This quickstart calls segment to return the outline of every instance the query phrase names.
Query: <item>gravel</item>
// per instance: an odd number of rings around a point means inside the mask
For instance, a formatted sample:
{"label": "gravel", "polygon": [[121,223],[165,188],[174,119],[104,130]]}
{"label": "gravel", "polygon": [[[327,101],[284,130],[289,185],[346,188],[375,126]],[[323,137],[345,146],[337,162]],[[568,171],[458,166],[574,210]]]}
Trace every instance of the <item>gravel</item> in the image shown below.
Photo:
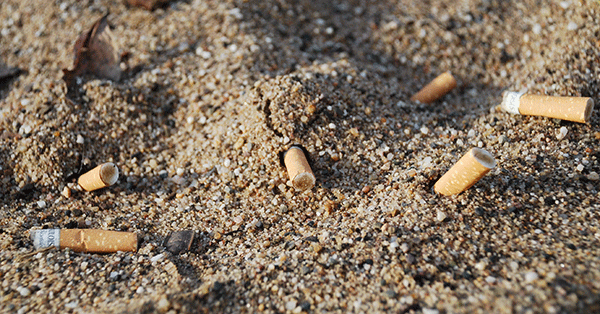
{"label": "gravel", "polygon": [[[563,96],[586,96],[600,102],[600,3],[596,1],[471,1],[451,3],[440,1],[176,1],[152,11],[128,7],[120,1],[64,1],[37,3],[10,0],[0,3],[0,63],[11,69],[11,77],[0,84],[0,312],[354,312],[470,313],[475,312],[600,312],[599,144],[598,114],[594,113],[589,124],[509,114],[496,109],[504,90]],[[86,76],[68,95],[60,71],[72,65],[74,40],[109,10],[108,21],[121,52],[127,52],[120,82]],[[101,255],[51,249],[35,251],[28,236],[31,228],[91,228],[136,232],[142,235],[138,252]],[[451,198],[433,194],[432,185],[472,146],[492,152],[499,165],[470,189]],[[294,144],[306,148],[318,183],[311,191],[295,192],[278,155]],[[114,186],[88,193],[75,184],[78,175],[106,161],[118,165],[121,176]],[[417,104],[408,100],[416,91],[444,71],[451,71],[459,82],[457,88],[433,104]],[[195,232],[191,248],[176,255],[163,246],[170,233],[186,230]]]}

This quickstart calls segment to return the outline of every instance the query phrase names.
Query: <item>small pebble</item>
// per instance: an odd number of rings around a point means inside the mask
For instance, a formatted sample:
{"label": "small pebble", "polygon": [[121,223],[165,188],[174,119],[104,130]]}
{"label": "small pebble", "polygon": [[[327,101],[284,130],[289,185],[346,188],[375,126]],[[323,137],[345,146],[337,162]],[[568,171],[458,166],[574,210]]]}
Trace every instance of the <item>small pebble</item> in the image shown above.
{"label": "small pebble", "polygon": [[556,134],[556,138],[559,140],[561,140],[565,138],[568,132],[568,129],[565,127],[561,127]]}
{"label": "small pebble", "polygon": [[160,312],[167,312],[170,307],[170,303],[166,297],[167,296],[163,296],[157,303],[157,310]]}
{"label": "small pebble", "polygon": [[593,181],[598,181],[600,179],[600,175],[596,172],[590,172],[586,177],[588,180]]}
{"label": "small pebble", "polygon": [[27,288],[23,287],[19,287],[18,289],[17,287],[17,290],[21,296],[26,297],[30,295],[31,293],[31,291]]}
{"label": "small pebble", "polygon": [[439,210],[438,210],[437,214],[436,219],[438,222],[441,222],[445,220],[447,216],[443,211]]}
{"label": "small pebble", "polygon": [[531,271],[526,273],[525,272],[524,278],[526,283],[530,283],[537,280],[539,276],[538,275],[536,272]]}
{"label": "small pebble", "polygon": [[295,300],[291,300],[291,301],[286,302],[286,306],[285,304],[286,310],[291,311],[295,309],[297,305],[297,302]]}
{"label": "small pebble", "polygon": [[152,257],[150,260],[151,263],[154,263],[159,261],[163,259],[164,258],[164,254],[161,253],[157,255]]}

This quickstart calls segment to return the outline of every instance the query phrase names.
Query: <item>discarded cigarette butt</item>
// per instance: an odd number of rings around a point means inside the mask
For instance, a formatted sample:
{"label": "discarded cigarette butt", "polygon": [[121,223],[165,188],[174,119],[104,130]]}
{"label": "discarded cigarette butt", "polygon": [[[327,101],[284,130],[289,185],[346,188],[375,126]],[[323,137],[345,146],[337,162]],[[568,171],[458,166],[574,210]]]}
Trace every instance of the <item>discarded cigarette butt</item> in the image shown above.
{"label": "discarded cigarette butt", "polygon": [[193,230],[185,230],[183,231],[176,231],[170,234],[165,241],[165,246],[167,250],[173,254],[178,254],[190,250],[192,242],[193,242],[195,233]]}
{"label": "discarded cigarette butt", "polygon": [[411,101],[418,101],[422,103],[430,103],[440,98],[449,92],[457,86],[457,82],[449,71],[442,74],[437,77],[424,87],[417,93],[411,97]]}
{"label": "discarded cigarette butt", "polygon": [[112,185],[116,182],[119,176],[119,172],[117,167],[111,162],[99,165],[95,168],[80,176],[78,180],[78,184],[86,191],[92,191]]}
{"label": "discarded cigarette butt", "polygon": [[101,253],[113,253],[119,251],[127,251],[136,252],[138,241],[136,233],[128,232],[110,231],[94,229],[41,229],[41,230],[31,230],[31,238],[36,249],[54,246],[61,249],[69,248],[76,252]]}
{"label": "discarded cigarette butt", "polygon": [[290,179],[295,189],[302,191],[310,189],[315,185],[316,180],[314,175],[307,160],[303,150],[297,146],[293,146],[283,155],[284,162]]}
{"label": "discarded cigarette butt", "polygon": [[472,148],[452,167],[438,180],[434,186],[434,190],[438,193],[448,196],[449,195],[457,194],[467,189],[476,183],[496,165],[496,162],[493,156],[488,152],[479,148]]}
{"label": "discarded cigarette butt", "polygon": [[535,95],[513,92],[504,92],[501,107],[504,111],[515,114],[539,116],[543,116],[582,123],[588,123],[592,113],[594,105],[593,99],[588,97],[563,97],[557,96]]}

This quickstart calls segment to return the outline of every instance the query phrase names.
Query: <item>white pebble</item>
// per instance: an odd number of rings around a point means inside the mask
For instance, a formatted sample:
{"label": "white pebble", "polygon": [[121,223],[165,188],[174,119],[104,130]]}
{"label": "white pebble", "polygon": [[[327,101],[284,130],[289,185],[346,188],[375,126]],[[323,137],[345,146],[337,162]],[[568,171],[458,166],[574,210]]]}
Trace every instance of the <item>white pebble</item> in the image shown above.
{"label": "white pebble", "polygon": [[84,138],[83,136],[79,134],[80,135],[77,135],[76,143],[77,142],[79,144],[84,144]]}
{"label": "white pebble", "polygon": [[574,31],[572,30],[577,30],[578,28],[578,27],[577,23],[573,22],[572,20],[567,26],[567,30]]}
{"label": "white pebble", "polygon": [[158,302],[157,305],[157,309],[161,312],[166,312],[169,308],[170,307],[170,303],[167,299],[167,298],[163,296]]}
{"label": "white pebble", "polygon": [[492,284],[496,282],[496,278],[492,276],[487,276],[489,277],[486,277],[485,281],[488,283]]}
{"label": "white pebble", "polygon": [[21,296],[26,297],[30,295],[31,293],[31,292],[28,288],[22,287],[18,287],[17,290],[20,294]]}
{"label": "white pebble", "polygon": [[561,140],[565,138],[568,132],[568,129],[565,127],[561,127],[557,133],[556,136],[558,140]]}
{"label": "white pebble", "polygon": [[525,277],[525,282],[528,283],[532,282],[538,279],[539,275],[535,272],[532,271],[525,273],[524,279]]}
{"label": "white pebble", "polygon": [[294,300],[293,300],[286,302],[286,309],[289,311],[291,311],[295,309],[297,304],[298,303]]}
{"label": "white pebble", "polygon": [[336,127],[337,126],[333,123],[331,123],[327,126],[331,129],[335,129]]}
{"label": "white pebble", "polygon": [[537,23],[533,25],[532,30],[534,34],[539,35],[541,33],[542,29],[541,25]]}
{"label": "white pebble", "polygon": [[38,207],[42,208],[46,207],[46,202],[42,200],[41,201],[37,201],[37,203]]}
{"label": "white pebble", "polygon": [[438,211],[437,213],[436,220],[439,222],[441,222],[445,220],[447,216],[443,211]]}
{"label": "white pebble", "polygon": [[425,126],[424,126],[420,128],[420,132],[425,135],[427,135],[429,131],[429,129]]}
{"label": "white pebble", "polygon": [[576,168],[576,170],[580,172],[584,170],[584,166],[581,164],[579,164]]}
{"label": "white pebble", "polygon": [[420,163],[420,167],[423,168],[427,168],[432,166],[432,157],[428,156],[427,155]]}
{"label": "white pebble", "polygon": [[471,131],[470,129],[467,135],[469,138],[474,137],[476,133],[475,130],[471,129]]}
{"label": "white pebble", "polygon": [[141,286],[137,288],[136,293],[141,294],[144,292],[144,288]]}
{"label": "white pebble", "polygon": [[402,243],[400,246],[400,249],[405,253],[409,251],[409,248],[407,244],[406,243]]}
{"label": "white pebble", "polygon": [[164,255],[164,254],[160,253],[162,254],[159,254],[155,256],[153,256],[150,260],[151,263],[157,262],[163,259]]}
{"label": "white pebble", "polygon": [[422,308],[422,313],[425,314],[439,314],[439,310],[436,309]]}

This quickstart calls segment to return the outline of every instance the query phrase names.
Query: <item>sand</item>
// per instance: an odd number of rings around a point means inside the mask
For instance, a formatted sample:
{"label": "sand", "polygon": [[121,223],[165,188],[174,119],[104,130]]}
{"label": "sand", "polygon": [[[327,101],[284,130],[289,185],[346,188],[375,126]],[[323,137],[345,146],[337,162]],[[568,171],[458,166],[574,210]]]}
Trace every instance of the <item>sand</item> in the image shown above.
{"label": "sand", "polygon": [[[21,69],[20,75],[0,81],[0,312],[71,313],[323,312],[466,313],[584,313],[600,311],[599,117],[595,111],[588,124],[506,113],[498,109],[504,91],[600,99],[600,7],[599,1],[330,1],[175,1],[155,11],[127,7],[120,1],[31,1],[5,0],[0,3],[0,64]],[[120,81],[84,76],[68,95],[61,70],[72,66],[74,40],[106,13],[120,51],[128,54]],[[141,241],[137,253],[93,254],[53,249],[36,251],[29,237],[30,230],[43,228],[89,228],[139,233]],[[497,166],[469,190],[450,198],[434,194],[431,187],[471,147],[484,148],[496,158]],[[308,192],[295,191],[278,156],[295,143],[307,149],[317,184]],[[76,186],[77,176],[106,161],[118,165],[120,176],[116,184],[90,193]],[[450,93],[430,104],[411,103],[410,97],[435,77],[450,70],[459,83]],[[189,251],[174,255],[164,247],[169,233],[192,229],[196,235]]]}

